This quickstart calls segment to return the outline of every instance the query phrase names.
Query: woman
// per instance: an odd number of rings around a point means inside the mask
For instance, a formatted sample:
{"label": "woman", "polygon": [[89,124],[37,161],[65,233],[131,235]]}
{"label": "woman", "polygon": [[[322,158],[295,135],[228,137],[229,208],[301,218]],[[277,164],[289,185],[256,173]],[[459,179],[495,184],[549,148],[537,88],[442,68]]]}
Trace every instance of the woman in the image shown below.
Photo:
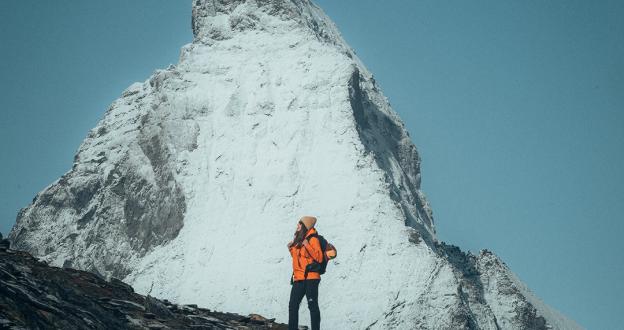
{"label": "woman", "polygon": [[303,216],[297,224],[297,228],[293,240],[287,244],[292,257],[293,273],[291,280],[292,285],[289,304],[289,330],[298,330],[298,315],[300,303],[304,295],[306,296],[311,318],[311,330],[317,330],[320,328],[320,311],[318,303],[318,288],[320,281],[320,273],[312,271],[306,271],[306,267],[314,262],[321,263],[323,260],[323,253],[314,227],[317,220],[315,217],[307,216]]}

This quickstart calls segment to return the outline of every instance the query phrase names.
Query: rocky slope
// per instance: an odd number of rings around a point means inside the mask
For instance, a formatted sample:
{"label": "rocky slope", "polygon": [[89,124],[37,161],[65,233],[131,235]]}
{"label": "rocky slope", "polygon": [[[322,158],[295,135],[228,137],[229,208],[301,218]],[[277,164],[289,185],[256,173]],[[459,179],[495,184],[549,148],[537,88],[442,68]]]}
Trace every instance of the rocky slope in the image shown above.
{"label": "rocky slope", "polygon": [[193,305],[180,305],[135,293],[132,287],[114,278],[110,281],[88,272],[67,268],[51,267],[39,261],[26,252],[9,250],[9,242],[0,236],[0,329],[192,329],[287,329],[286,325],[276,323],[259,315],[242,316],[235,314],[212,311]]}
{"label": "rocky slope", "polygon": [[[331,20],[310,0],[193,0],[192,12],[193,43],[182,47],[179,63],[155,72],[146,82],[133,84],[116,100],[80,147],[71,170],[36,196],[32,204],[21,210],[10,237],[16,248],[26,250],[56,266],[69,266],[123,279],[141,292],[180,303],[194,302],[212,308],[262,313],[286,322],[291,260],[284,244],[290,239],[297,219],[304,214],[318,215],[318,230],[339,248],[339,256],[322,279],[320,300],[324,324],[337,329],[433,328],[438,329],[518,329],[575,328],[579,326],[539,301],[492,252],[483,252],[475,256],[438,241],[430,207],[420,187],[420,157],[406,130],[370,73],[340,35]],[[308,322],[306,311],[302,311],[302,322]]]}

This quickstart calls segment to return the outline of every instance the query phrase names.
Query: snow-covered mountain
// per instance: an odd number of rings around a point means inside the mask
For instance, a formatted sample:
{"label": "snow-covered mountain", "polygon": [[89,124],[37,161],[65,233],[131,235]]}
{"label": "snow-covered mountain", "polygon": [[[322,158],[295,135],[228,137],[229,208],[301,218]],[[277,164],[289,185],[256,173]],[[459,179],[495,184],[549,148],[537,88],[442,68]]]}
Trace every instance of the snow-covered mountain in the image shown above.
{"label": "snow-covered mountain", "polygon": [[[14,248],[23,249],[55,265],[75,267],[122,279],[141,291],[169,300],[242,313],[258,312],[286,323],[291,271],[290,257],[286,248],[300,216],[312,213],[320,219],[316,228],[338,247],[339,253],[320,283],[320,305],[325,329],[571,329],[580,327],[540,301],[494,254],[485,250],[475,257],[437,239],[431,210],[420,188],[420,157],[401,121],[367,70],[323,11],[308,0],[193,0],[192,14],[193,42],[182,48],[179,63],[155,72],[146,82],[133,84],[115,101],[78,150],[72,169],[36,196],[32,204],[21,210],[10,235]],[[308,313],[302,305],[301,322],[308,322]]]}

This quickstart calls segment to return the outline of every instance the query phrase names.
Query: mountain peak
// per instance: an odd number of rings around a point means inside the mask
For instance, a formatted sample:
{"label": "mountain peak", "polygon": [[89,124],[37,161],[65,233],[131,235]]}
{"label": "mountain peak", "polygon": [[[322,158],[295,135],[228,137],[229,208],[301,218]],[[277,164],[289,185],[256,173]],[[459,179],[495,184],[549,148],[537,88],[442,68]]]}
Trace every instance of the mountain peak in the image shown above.
{"label": "mountain peak", "polygon": [[[575,324],[540,302],[495,255],[474,256],[438,241],[429,204],[421,188],[420,156],[398,114],[394,111],[364,64],[355,56],[330,19],[309,0],[193,0],[193,43],[182,48],[178,64],[157,72],[144,82],[131,85],[111,106],[80,147],[71,170],[37,195],[29,206],[21,210],[9,236],[13,247],[28,251],[53,265],[89,270],[107,277],[122,278],[137,290],[178,303],[197,303],[213,309],[260,313],[286,321],[288,297],[276,279],[289,277],[290,258],[284,246],[301,214],[314,214],[319,220],[315,227],[342,251],[325,276],[324,292],[342,292],[324,301],[323,321],[336,329],[469,328],[578,328]],[[243,276],[246,269],[254,269],[254,276]]]}
{"label": "mountain peak", "polygon": [[209,43],[218,40],[231,39],[236,33],[254,30],[269,31],[273,33],[295,29],[302,29],[310,32],[319,39],[339,46],[339,48],[350,49],[342,39],[336,27],[326,16],[321,9],[309,0],[194,0],[192,11],[192,28],[194,36],[194,42]]}

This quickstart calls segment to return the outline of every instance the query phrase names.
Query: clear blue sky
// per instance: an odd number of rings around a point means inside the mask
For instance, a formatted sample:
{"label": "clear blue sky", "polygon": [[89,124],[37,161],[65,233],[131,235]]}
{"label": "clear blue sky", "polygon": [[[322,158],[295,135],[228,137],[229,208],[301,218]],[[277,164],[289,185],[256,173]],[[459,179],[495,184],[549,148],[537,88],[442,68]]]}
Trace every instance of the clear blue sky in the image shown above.
{"label": "clear blue sky", "polygon": [[[486,247],[498,254],[541,299],[590,329],[616,329],[624,325],[624,241],[624,67],[624,1],[431,1],[317,0],[372,72],[396,111],[401,115],[422,156],[423,188],[431,200],[440,239],[474,252]],[[18,209],[27,205],[38,192],[70,169],[75,150],[109,105],[132,82],[145,80],[154,70],[176,62],[182,45],[191,41],[190,1],[151,0],[63,1],[0,0],[0,140],[2,144],[0,199],[0,231],[6,234],[14,222]]]}

